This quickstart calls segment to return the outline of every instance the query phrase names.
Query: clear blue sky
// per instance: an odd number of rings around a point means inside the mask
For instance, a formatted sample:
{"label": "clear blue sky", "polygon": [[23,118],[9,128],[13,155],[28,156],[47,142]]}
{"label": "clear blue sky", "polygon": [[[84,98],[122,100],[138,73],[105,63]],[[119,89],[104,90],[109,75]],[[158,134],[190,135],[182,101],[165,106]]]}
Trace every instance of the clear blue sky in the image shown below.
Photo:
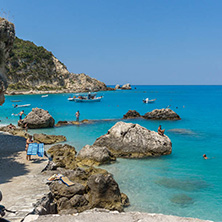
{"label": "clear blue sky", "polygon": [[222,0],[216,0],[101,0],[8,0],[0,1],[0,9],[8,13],[9,20],[15,24],[17,37],[32,41],[39,46],[43,46],[65,64],[70,72],[77,73],[83,72],[108,84],[124,84],[122,83],[157,85],[162,84],[170,85],[177,84],[222,84]]}

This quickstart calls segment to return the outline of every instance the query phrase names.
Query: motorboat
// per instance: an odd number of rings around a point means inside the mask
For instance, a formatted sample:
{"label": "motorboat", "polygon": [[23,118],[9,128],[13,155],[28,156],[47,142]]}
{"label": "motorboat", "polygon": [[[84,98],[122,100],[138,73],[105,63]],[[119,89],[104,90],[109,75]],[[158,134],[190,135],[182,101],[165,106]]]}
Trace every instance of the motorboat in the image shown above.
{"label": "motorboat", "polygon": [[80,98],[82,97],[78,98],[80,97],[74,98],[72,99],[76,102],[100,102],[103,97],[104,96],[99,96],[101,97],[96,97],[88,99],[89,98]]}
{"label": "motorboat", "polygon": [[16,104],[14,107],[14,108],[27,107],[31,106],[31,104],[18,105]]}
{"label": "motorboat", "polygon": [[155,99],[151,99],[151,100],[148,98],[144,99],[143,98],[143,103],[153,103],[157,100]]}
{"label": "motorboat", "polygon": [[73,97],[69,97],[68,100],[68,101],[81,102],[100,102],[103,97],[103,96],[98,97],[97,98],[96,93],[90,93],[86,94],[77,94],[77,95]]}
{"label": "motorboat", "polygon": [[44,98],[49,96],[48,95],[43,95],[40,97]]}

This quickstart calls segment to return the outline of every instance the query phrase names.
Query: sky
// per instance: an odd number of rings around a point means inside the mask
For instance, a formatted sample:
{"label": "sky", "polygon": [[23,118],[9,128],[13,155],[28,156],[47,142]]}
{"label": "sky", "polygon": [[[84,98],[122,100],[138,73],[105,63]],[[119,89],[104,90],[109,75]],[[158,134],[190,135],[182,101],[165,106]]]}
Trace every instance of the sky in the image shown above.
{"label": "sky", "polygon": [[216,0],[92,0],[0,0],[0,15],[5,17],[15,24],[16,35],[20,38],[34,42],[37,46],[42,46],[53,53],[57,58],[65,64],[70,72],[77,73],[85,73],[109,85],[129,83],[135,85],[222,85],[222,0]]}

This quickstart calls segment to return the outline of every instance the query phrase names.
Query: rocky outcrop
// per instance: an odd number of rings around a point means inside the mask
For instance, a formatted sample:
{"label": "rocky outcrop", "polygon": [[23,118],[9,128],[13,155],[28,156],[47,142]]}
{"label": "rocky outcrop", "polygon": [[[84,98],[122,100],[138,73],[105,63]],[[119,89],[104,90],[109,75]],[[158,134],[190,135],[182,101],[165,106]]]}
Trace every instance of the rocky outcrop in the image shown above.
{"label": "rocky outcrop", "polygon": [[[50,184],[51,197],[54,198],[48,203],[49,198],[44,198],[48,201],[43,201],[43,205],[38,206],[39,209],[44,209],[44,211],[50,211],[50,209],[47,210],[44,203],[47,202],[47,206],[51,207],[52,203],[56,203],[58,214],[71,214],[79,212],[97,207],[113,210],[123,211],[123,207],[129,205],[129,201],[126,195],[121,193],[118,185],[111,175],[105,170],[98,168],[90,167],[79,168],[79,161],[76,157],[76,153],[75,148],[67,144],[63,145],[59,144],[52,147],[47,151],[51,156],[55,165],[53,168],[49,167],[44,170],[48,170],[52,169],[54,173],[58,173],[63,176],[68,178],[74,184],[70,186],[66,185],[60,181],[51,181]],[[103,160],[102,156],[98,158]],[[48,164],[49,166],[53,164]]]}
{"label": "rocky outcrop", "polygon": [[67,140],[65,136],[61,135],[50,135],[44,134],[40,133],[42,134],[34,134],[33,136],[34,142],[48,144],[52,144],[60,142],[63,142]]}
{"label": "rocky outcrop", "polygon": [[81,121],[58,121],[55,125],[55,127],[65,126],[70,125],[75,125],[88,124],[94,122],[86,119],[85,119]]}
{"label": "rocky outcrop", "polygon": [[87,185],[90,189],[87,197],[90,204],[90,208],[103,208],[111,210],[118,210],[119,212],[123,211],[123,207],[120,190],[118,185],[114,179],[113,178],[111,174],[97,174],[89,177]]}
{"label": "rocky outcrop", "polygon": [[84,165],[88,166],[105,164],[110,163],[116,160],[116,159],[112,153],[105,147],[100,147],[87,145],[81,149],[77,156],[78,165]]}
{"label": "rocky outcrop", "polygon": [[117,122],[108,132],[108,133],[98,138],[93,145],[102,147],[106,147],[117,157],[136,158],[140,158],[150,156],[157,156],[170,154],[172,151],[172,144],[170,139],[166,135],[162,136],[157,133],[158,132],[151,131],[143,127],[138,124],[127,123],[121,122]]}
{"label": "rocky outcrop", "polygon": [[118,84],[117,84],[114,89],[116,90],[121,89],[120,85]]}
{"label": "rocky outcrop", "polygon": [[51,157],[56,166],[55,168],[60,167],[71,169],[75,169],[77,167],[76,160],[76,152],[75,148],[67,144],[61,145],[63,144],[59,144],[51,147],[47,152]]}
{"label": "rocky outcrop", "polygon": [[5,75],[5,63],[13,44],[15,36],[15,33],[14,24],[13,24],[9,22],[5,19],[0,17],[0,104],[1,106],[4,102],[4,94],[6,90],[7,86],[7,83]]}
{"label": "rocky outcrop", "polygon": [[116,90],[120,89],[127,90],[131,90],[132,88],[130,84],[128,83],[126,84],[125,84],[121,86],[118,84],[116,85],[114,89]]}
{"label": "rocky outcrop", "polygon": [[138,118],[142,116],[135,110],[129,110],[123,117],[123,119]]}
{"label": "rocky outcrop", "polygon": [[49,91],[54,91],[63,90],[63,92],[78,92],[99,91],[110,90],[104,83],[95,79],[90,77],[84,73],[78,74],[70,73],[65,65],[61,62],[50,52],[41,46],[39,47],[34,44],[34,43],[17,38],[16,37],[13,47],[12,51],[7,61],[7,75],[9,83],[9,93],[12,91],[28,91],[32,90]]}
{"label": "rocky outcrop", "polygon": [[47,128],[54,127],[55,120],[53,118],[49,113],[48,111],[38,108],[33,108],[32,110],[23,120],[18,122],[18,125],[23,128],[24,128],[27,123],[27,127],[31,129],[43,128]]}
{"label": "rocky outcrop", "polygon": [[151,112],[148,112],[142,117],[146,119],[159,120],[179,120],[181,119],[179,115],[177,114],[172,110],[168,108],[164,109],[165,108],[161,109],[156,109]]}
{"label": "rocky outcrop", "polygon": [[3,126],[5,127],[0,127],[0,131],[6,132],[11,134],[15,136],[18,136],[23,137],[27,139],[30,135],[31,134],[29,134],[22,129],[18,128],[13,129],[9,129],[8,126]]}
{"label": "rocky outcrop", "polygon": [[132,89],[130,84],[128,83],[126,84],[124,84],[121,88],[121,89],[126,90],[131,90]]}

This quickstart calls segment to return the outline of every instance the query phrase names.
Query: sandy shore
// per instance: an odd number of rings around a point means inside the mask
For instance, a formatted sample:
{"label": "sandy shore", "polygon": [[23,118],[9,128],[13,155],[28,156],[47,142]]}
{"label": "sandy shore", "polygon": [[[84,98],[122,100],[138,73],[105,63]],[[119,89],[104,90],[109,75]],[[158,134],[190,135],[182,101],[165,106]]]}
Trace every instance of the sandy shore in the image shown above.
{"label": "sandy shore", "polygon": [[3,205],[8,209],[16,211],[16,214],[10,213],[6,213],[5,218],[11,221],[21,221],[28,213],[32,212],[33,208],[33,203],[36,203],[39,198],[40,200],[42,196],[49,191],[48,187],[46,184],[47,176],[40,173],[43,168],[44,168],[48,161],[46,158],[40,158],[34,155],[31,162],[26,160],[25,145],[25,139],[21,137],[14,136],[7,134],[0,133],[0,189],[3,194],[3,199],[1,203]]}

